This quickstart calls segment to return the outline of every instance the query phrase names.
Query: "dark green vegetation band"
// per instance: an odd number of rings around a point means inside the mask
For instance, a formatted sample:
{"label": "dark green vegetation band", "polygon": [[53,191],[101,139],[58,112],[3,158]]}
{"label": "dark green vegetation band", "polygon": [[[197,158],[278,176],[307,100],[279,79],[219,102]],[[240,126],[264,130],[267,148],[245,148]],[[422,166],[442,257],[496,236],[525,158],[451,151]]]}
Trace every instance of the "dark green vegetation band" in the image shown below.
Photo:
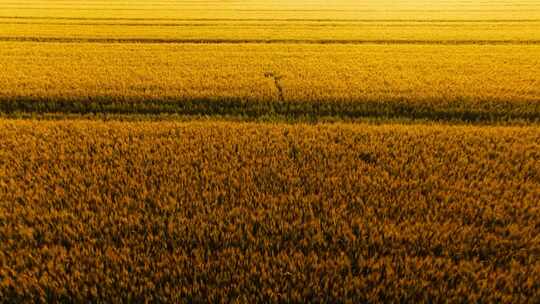
{"label": "dark green vegetation band", "polygon": [[540,101],[522,102],[506,102],[502,101],[482,102],[475,102],[464,100],[457,100],[445,102],[412,102],[408,100],[370,101],[337,101],[333,102],[311,101],[279,101],[271,100],[265,101],[249,100],[237,98],[216,98],[181,100],[167,99],[120,99],[108,97],[92,97],[84,100],[61,98],[50,99],[44,98],[19,97],[19,98],[0,99],[0,113],[7,114],[41,114],[52,113],[75,114],[154,114],[200,115],[209,116],[233,116],[249,118],[256,118],[276,116],[290,119],[305,118],[316,120],[320,118],[350,119],[361,118],[372,118],[469,122],[490,123],[520,121],[533,123],[540,122]]}

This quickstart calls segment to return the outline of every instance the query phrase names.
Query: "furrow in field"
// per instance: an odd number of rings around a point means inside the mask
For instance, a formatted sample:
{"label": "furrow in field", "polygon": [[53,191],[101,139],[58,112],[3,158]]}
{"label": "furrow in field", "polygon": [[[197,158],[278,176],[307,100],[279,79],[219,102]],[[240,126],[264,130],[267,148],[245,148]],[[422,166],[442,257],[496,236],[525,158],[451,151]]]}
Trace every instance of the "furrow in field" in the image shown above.
{"label": "furrow in field", "polygon": [[540,9],[513,10],[508,8],[497,10],[465,10],[461,11],[443,10],[437,11],[423,10],[419,11],[411,10],[404,10],[400,11],[390,10],[371,11],[367,10],[333,11],[299,10],[295,9],[287,10],[215,10],[204,8],[199,10],[191,9],[116,9],[101,10],[91,9],[61,9],[29,8],[27,9],[5,9],[1,11],[1,16],[12,17],[77,18],[87,19],[92,18],[101,18],[116,19],[120,18],[139,19],[144,18],[163,19],[281,19],[327,19],[348,20],[369,19],[373,20],[388,19],[392,20],[399,19],[407,19],[428,20],[432,19],[481,20],[507,20],[540,19]]}
{"label": "furrow in field", "polygon": [[0,19],[17,20],[61,20],[82,21],[86,20],[91,21],[157,21],[163,22],[174,21],[227,21],[250,22],[267,22],[280,21],[303,22],[371,22],[376,23],[383,22],[416,22],[421,23],[444,22],[454,22],[465,23],[469,22],[480,23],[519,22],[540,22],[540,19],[438,19],[434,18],[428,19],[416,19],[412,18],[396,19],[342,19],[320,18],[309,19],[297,18],[288,18],[284,19],[280,18],[195,18],[172,18],[146,17],[137,18],[115,17],[68,17],[46,16],[13,16],[1,15]]}
{"label": "furrow in field", "polygon": [[38,42],[61,43],[118,43],[155,44],[354,44],[360,45],[363,44],[381,44],[410,45],[535,45],[540,44],[540,40],[389,40],[343,40],[321,39],[317,40],[313,39],[196,39],[170,39],[140,38],[79,38],[57,37],[0,37],[0,41],[5,42]]}

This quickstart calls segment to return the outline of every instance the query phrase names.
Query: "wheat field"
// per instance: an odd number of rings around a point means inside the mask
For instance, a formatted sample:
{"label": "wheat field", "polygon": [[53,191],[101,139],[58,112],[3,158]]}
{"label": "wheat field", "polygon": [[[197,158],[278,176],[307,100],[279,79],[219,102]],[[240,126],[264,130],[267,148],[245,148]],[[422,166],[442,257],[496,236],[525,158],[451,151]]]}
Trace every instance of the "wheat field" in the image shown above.
{"label": "wheat field", "polygon": [[56,1],[1,2],[0,22],[0,108],[6,114],[28,113],[113,113],[132,114],[173,113],[181,115],[224,115],[255,118],[267,115],[274,116],[347,119],[383,117],[393,119],[423,119],[440,121],[493,122],[537,122],[539,117],[540,23],[540,5],[534,1],[499,1],[480,3],[457,1],[416,1],[412,3],[340,1],[330,4],[323,1],[127,1]]}
{"label": "wheat field", "polygon": [[533,0],[439,1],[207,0],[0,0],[0,303],[52,302],[293,303],[315,302],[334,303],[540,303],[540,2]]}

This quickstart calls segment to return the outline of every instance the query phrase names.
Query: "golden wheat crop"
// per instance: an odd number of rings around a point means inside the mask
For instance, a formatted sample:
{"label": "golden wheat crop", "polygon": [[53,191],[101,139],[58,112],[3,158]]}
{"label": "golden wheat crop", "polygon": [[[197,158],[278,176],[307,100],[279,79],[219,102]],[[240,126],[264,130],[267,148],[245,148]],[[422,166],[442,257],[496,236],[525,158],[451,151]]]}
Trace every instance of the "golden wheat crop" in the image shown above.
{"label": "golden wheat crop", "polygon": [[0,17],[0,112],[63,113],[168,113],[209,115],[318,117],[350,118],[375,117],[494,122],[519,120],[531,122],[540,120],[540,74],[540,4],[525,0],[509,0],[481,3],[462,1],[354,1],[350,0],[328,1],[149,1],[58,1],[28,0],[16,2],[2,0]]}
{"label": "golden wheat crop", "polygon": [[[424,111],[440,119],[457,111],[538,118],[540,54],[540,46],[508,45],[504,46],[368,45],[224,44],[97,44],[35,43],[3,42],[0,49],[0,107],[7,107],[19,99],[29,100],[28,107],[34,106],[36,101],[65,101],[87,103],[153,102],[163,104],[199,100],[211,100],[210,104],[220,108],[220,101],[237,99],[241,102],[230,114],[257,107],[262,103],[276,101],[277,110],[285,113],[295,106],[301,113],[316,115],[326,111],[328,115],[366,115],[386,105],[390,117],[405,107],[410,110],[400,114],[406,116]],[[63,112],[61,107],[52,107],[52,112]],[[322,104],[319,111],[314,109],[313,103]],[[212,114],[211,109],[198,114]],[[356,107],[364,107],[356,112]]]}
{"label": "golden wheat crop", "polygon": [[154,42],[167,41],[171,42],[204,41],[264,41],[343,42],[354,43],[375,41],[380,42],[398,42],[449,43],[507,43],[511,42],[536,43],[540,42],[540,21],[451,22],[445,21],[428,22],[410,21],[374,21],[347,22],[325,21],[316,22],[280,21],[172,21],[121,21],[116,20],[95,21],[81,20],[67,22],[63,20],[20,20],[0,19],[0,40],[22,40],[73,39],[78,42],[88,39],[99,39],[110,41],[117,39],[131,40],[135,42]]}
{"label": "golden wheat crop", "polygon": [[241,1],[161,1],[156,0],[146,1],[94,1],[68,0],[70,1],[23,0],[15,2],[11,0],[1,0],[2,16],[25,18],[100,18],[115,19],[119,18],[172,19],[272,19],[336,19],[340,20],[355,19],[415,19],[428,20],[437,19],[482,20],[505,19],[519,20],[540,18],[540,5],[535,0],[471,1],[461,1],[457,0],[439,1],[416,0],[412,1],[375,0],[363,1],[348,0],[324,1],[303,0]]}
{"label": "golden wheat crop", "polygon": [[277,99],[274,80],[268,77],[270,72],[279,78],[285,99],[291,101],[347,101],[407,99],[412,102],[428,99],[441,102],[464,98],[476,101],[500,100],[507,101],[537,101],[540,94],[539,62],[540,46],[416,46],[296,45],[197,45],[75,44],[3,43],[0,52],[0,96],[4,99],[11,97],[61,98],[65,97],[82,99],[94,96],[109,96],[116,99],[135,97],[189,99],[215,97],[240,97],[250,99]]}
{"label": "golden wheat crop", "polygon": [[[190,303],[217,302],[436,303],[540,303],[540,116],[540,2],[533,0],[442,1],[348,0],[214,0],[0,0],[0,118],[0,183],[0,302],[157,302]],[[452,125],[447,122],[481,122],[482,126]],[[271,123],[225,122],[221,119],[266,121]],[[380,124],[357,123],[364,120]]]}
{"label": "golden wheat crop", "polygon": [[352,302],[376,301],[533,302],[540,301],[540,130],[536,127],[457,127],[434,125],[306,125],[227,123],[165,123],[47,122],[3,120],[0,127],[0,298],[14,301],[27,299],[94,301],[204,301],[257,300]]}

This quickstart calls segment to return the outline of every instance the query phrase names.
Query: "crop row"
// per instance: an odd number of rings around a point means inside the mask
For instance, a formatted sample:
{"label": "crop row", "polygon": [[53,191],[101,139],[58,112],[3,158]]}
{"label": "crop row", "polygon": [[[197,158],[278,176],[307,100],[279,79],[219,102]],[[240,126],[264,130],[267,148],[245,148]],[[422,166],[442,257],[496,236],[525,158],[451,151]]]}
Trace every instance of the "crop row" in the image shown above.
{"label": "crop row", "polygon": [[540,302],[540,131],[538,127],[485,127],[430,125],[389,125],[341,124],[297,125],[211,122],[171,123],[139,123],[63,121],[46,122],[2,120],[0,126],[0,299],[28,301],[42,300],[91,301],[171,301],[175,302],[232,301],[399,302]]}

